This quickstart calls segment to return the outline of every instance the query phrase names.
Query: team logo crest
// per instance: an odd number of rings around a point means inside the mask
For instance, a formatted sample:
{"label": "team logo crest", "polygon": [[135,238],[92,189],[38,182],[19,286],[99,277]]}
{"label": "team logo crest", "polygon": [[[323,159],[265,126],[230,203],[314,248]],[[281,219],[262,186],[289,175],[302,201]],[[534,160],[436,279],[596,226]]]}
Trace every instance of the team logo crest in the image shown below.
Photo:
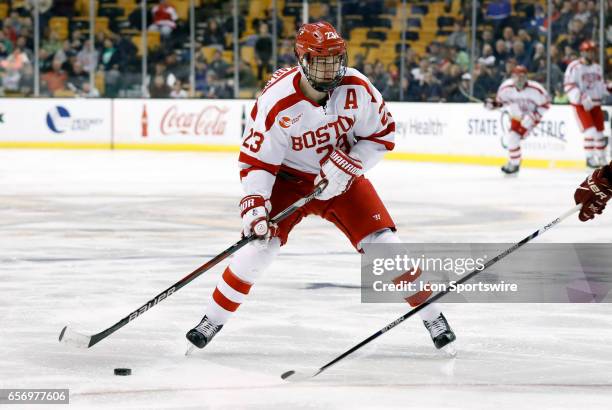
{"label": "team logo crest", "polygon": [[287,116],[281,116],[279,120],[279,124],[282,128],[286,128],[285,129],[290,127],[301,119],[302,114],[299,114],[297,117],[293,118],[293,119]]}

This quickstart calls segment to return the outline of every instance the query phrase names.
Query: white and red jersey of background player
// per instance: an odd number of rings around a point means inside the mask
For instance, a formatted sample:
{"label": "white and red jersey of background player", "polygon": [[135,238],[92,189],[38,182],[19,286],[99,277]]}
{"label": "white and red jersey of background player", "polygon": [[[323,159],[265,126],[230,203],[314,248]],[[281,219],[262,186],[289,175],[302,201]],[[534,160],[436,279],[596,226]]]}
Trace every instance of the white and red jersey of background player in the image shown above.
{"label": "white and red jersey of background player", "polygon": [[578,58],[570,63],[567,67],[564,78],[564,90],[568,97],[570,103],[576,105],[581,105],[581,99],[584,95],[588,95],[595,106],[601,105],[603,98],[609,94],[603,79],[603,73],[600,65],[595,63],[589,65],[585,64],[582,58]]}
{"label": "white and red jersey of background player", "polygon": [[537,82],[529,80],[523,89],[519,90],[516,86],[513,79],[508,79],[502,83],[498,90],[496,97],[497,103],[502,104],[512,118],[520,121],[526,115],[532,115],[536,123],[540,121],[545,112],[550,108],[550,98],[544,87]]}
{"label": "white and red jersey of background player", "polygon": [[305,96],[298,85],[303,75],[299,67],[277,70],[262,92],[247,119],[239,159],[241,170],[240,174],[247,194],[261,194],[268,198],[274,179],[268,177],[260,178],[245,185],[245,177],[250,174],[262,174],[251,171],[266,170],[268,175],[276,175],[280,169],[312,179],[319,173],[322,163],[335,148],[359,157],[367,171],[380,160],[385,152],[394,148],[395,123],[385,104],[381,95],[365,76],[355,69],[347,68],[346,75],[338,86],[328,93],[328,99],[324,107]]}

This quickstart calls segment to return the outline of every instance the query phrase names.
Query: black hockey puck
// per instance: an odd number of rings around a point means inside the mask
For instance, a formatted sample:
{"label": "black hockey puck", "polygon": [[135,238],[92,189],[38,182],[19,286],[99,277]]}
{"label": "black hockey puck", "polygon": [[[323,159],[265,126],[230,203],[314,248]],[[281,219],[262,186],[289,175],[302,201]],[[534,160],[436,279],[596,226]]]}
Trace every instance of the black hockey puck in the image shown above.
{"label": "black hockey puck", "polygon": [[288,378],[294,374],[295,374],[295,372],[293,369],[282,374],[281,377],[284,380]]}
{"label": "black hockey puck", "polygon": [[115,368],[114,370],[114,374],[120,376],[126,376],[131,375],[131,369],[129,368]]}

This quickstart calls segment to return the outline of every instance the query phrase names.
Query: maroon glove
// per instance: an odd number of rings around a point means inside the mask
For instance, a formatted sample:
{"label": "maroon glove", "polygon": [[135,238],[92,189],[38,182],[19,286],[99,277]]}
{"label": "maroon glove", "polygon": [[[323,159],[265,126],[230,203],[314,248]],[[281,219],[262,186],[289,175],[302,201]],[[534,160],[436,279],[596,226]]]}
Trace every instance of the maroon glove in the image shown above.
{"label": "maroon glove", "polygon": [[486,98],[484,102],[484,105],[486,109],[493,110],[497,108],[500,108],[504,105],[492,98]]}
{"label": "maroon glove", "polygon": [[584,222],[594,218],[596,214],[601,214],[605,208],[606,204],[612,197],[612,163],[593,172],[578,188],[575,192],[574,197],[576,204],[582,203],[583,205],[579,214],[579,219]]}

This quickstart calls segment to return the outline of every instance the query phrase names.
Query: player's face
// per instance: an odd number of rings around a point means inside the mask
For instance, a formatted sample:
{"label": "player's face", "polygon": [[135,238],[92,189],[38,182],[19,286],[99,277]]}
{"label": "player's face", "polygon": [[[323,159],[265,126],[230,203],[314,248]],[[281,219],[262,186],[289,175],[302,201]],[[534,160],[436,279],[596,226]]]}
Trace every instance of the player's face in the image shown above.
{"label": "player's face", "polygon": [[313,58],[310,64],[310,72],[313,79],[318,82],[326,83],[332,81],[338,74],[340,70],[341,66],[341,56],[326,56],[324,57],[318,56]]}
{"label": "player's face", "polygon": [[527,80],[527,76],[524,74],[514,74],[513,77],[515,83],[517,88],[519,89],[523,89],[525,87]]}
{"label": "player's face", "polygon": [[588,62],[592,62],[594,58],[594,51],[590,50],[588,51],[583,51],[581,52],[581,56]]}

